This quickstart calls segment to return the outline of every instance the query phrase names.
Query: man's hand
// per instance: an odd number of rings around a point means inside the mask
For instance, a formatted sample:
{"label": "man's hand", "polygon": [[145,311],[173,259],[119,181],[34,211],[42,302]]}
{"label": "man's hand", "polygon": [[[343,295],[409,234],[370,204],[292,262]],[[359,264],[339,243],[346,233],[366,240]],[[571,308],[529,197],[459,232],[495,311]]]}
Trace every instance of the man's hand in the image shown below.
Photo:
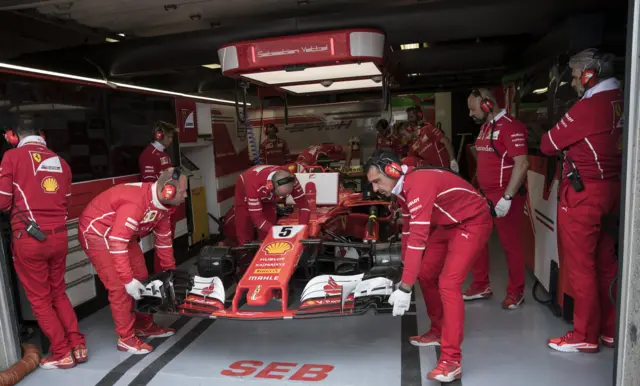
{"label": "man's hand", "polygon": [[459,166],[456,160],[454,159],[450,161],[450,169],[455,172],[458,173],[459,173]]}
{"label": "man's hand", "polygon": [[142,294],[146,289],[144,285],[139,281],[135,279],[132,280],[132,281],[125,285],[125,288],[128,294],[136,300],[140,300],[142,298]]}
{"label": "man's hand", "polygon": [[495,207],[495,211],[498,218],[506,216],[510,208],[512,200],[511,199],[507,199],[503,196],[498,202],[496,206]]}
{"label": "man's hand", "polygon": [[402,316],[409,309],[411,300],[411,291],[407,292],[403,291],[403,290],[399,288],[394,291],[391,295],[388,300],[389,304],[393,306],[392,316]]}

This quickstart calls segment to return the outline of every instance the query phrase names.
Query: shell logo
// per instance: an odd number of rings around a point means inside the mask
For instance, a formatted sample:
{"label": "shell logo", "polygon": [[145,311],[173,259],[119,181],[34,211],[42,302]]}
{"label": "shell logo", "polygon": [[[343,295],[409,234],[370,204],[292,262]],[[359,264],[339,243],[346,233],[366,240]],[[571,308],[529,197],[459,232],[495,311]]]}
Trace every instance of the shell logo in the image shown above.
{"label": "shell logo", "polygon": [[53,177],[47,177],[45,178],[44,178],[41,184],[42,187],[45,193],[56,193],[59,187],[57,180]]}
{"label": "shell logo", "polygon": [[263,249],[264,252],[269,255],[278,255],[283,254],[288,251],[292,249],[293,249],[293,245],[291,243],[283,241],[277,241],[266,245]]}

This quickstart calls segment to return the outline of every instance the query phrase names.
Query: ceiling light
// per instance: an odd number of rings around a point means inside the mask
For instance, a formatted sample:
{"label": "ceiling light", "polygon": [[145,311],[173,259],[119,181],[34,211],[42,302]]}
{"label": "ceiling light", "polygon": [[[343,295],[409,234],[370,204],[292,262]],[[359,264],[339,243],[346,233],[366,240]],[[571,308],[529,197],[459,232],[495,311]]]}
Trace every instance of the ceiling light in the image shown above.
{"label": "ceiling light", "polygon": [[266,84],[286,84],[317,81],[321,80],[340,79],[360,77],[368,77],[380,75],[382,74],[375,64],[369,62],[359,64],[355,63],[316,67],[309,67],[300,71],[289,71],[281,70],[247,74],[241,76]]}
{"label": "ceiling light", "polygon": [[330,83],[326,82],[309,84],[282,86],[281,88],[288,91],[299,94],[314,93],[338,91],[346,90],[359,89],[378,88],[382,87],[381,83],[377,83],[371,79],[361,79],[357,80],[337,81]]}
{"label": "ceiling light", "polygon": [[420,48],[420,44],[418,43],[412,43],[408,44],[404,44],[400,46],[401,48],[401,50],[405,50],[418,49]]}
{"label": "ceiling light", "polygon": [[[137,90],[160,94],[196,99],[222,103],[236,104],[236,102],[227,100],[186,94],[170,91],[139,86],[118,82],[108,81],[101,79],[91,78],[56,72],[21,66],[14,65],[0,62],[0,69],[2,68],[10,70],[38,74],[51,77],[55,77],[78,81],[103,85],[114,85],[119,88]],[[246,103],[247,105],[251,105],[250,103]]]}
{"label": "ceiling light", "polygon": [[537,89],[532,92],[534,94],[543,94],[547,92],[548,90],[548,88],[547,87],[543,88]]}
{"label": "ceiling light", "polygon": [[119,36],[124,37],[125,37],[125,34],[123,33],[118,33]]}
{"label": "ceiling light", "polygon": [[109,38],[105,38],[105,41],[109,43],[116,43],[120,41],[115,39]]}
{"label": "ceiling light", "polygon": [[221,65],[219,64],[205,64],[207,65],[202,65],[203,67],[211,69],[217,69],[221,68]]}

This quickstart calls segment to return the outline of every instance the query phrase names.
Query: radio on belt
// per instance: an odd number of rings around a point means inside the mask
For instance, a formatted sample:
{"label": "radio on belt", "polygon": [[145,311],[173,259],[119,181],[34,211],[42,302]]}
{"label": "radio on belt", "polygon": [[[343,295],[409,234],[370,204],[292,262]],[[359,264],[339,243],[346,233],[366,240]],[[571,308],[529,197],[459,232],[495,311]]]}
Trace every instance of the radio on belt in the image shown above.
{"label": "radio on belt", "polygon": [[584,190],[584,186],[577,168],[571,157],[565,153],[565,158],[569,166],[567,177],[571,185],[576,192],[580,192]]}

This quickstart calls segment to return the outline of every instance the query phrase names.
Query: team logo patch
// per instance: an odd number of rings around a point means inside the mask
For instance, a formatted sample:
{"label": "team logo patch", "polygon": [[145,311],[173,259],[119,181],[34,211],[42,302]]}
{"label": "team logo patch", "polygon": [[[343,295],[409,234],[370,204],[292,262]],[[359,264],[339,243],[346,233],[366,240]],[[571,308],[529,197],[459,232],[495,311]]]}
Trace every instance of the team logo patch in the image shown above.
{"label": "team logo patch", "polygon": [[59,185],[57,181],[54,177],[45,177],[42,181],[41,185],[45,193],[47,193],[52,194],[57,192],[59,188]]}
{"label": "team logo patch", "polygon": [[269,255],[278,255],[283,254],[288,251],[292,249],[293,249],[293,245],[289,242],[279,241],[277,242],[273,242],[266,245],[263,249],[264,252]]}
{"label": "team logo patch", "polygon": [[159,211],[153,210],[149,210],[151,211],[147,211],[141,223],[148,223],[153,221],[156,219],[158,212]]}
{"label": "team logo patch", "polygon": [[33,153],[32,156],[34,160],[38,163],[41,162],[42,159],[40,154],[38,153]]}

